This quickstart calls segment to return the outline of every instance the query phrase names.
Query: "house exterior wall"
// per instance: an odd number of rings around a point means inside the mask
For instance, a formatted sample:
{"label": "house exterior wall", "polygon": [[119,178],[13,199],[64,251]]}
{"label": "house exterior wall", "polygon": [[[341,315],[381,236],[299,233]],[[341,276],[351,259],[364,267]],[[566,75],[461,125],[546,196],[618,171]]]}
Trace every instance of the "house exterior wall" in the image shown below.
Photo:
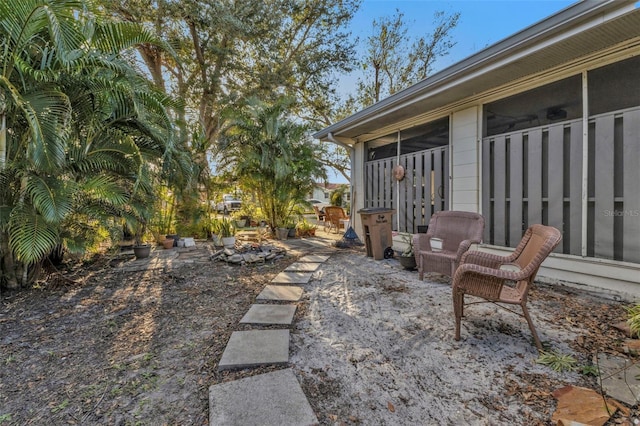
{"label": "house exterior wall", "polygon": [[[617,170],[614,161],[624,161],[624,190],[629,192],[640,170],[640,136],[637,131],[640,121],[636,113],[628,109],[613,113],[615,122],[625,130],[598,133],[596,124],[603,121],[602,114],[595,118],[590,117],[585,99],[585,115],[580,119],[541,128],[544,144],[546,131],[555,132],[555,128],[564,129],[558,135],[567,141],[565,151],[554,152],[551,146],[536,160],[535,146],[527,145],[529,169],[544,163],[546,172],[523,182],[522,177],[515,179],[528,186],[529,197],[534,193],[541,201],[537,210],[530,199],[523,199],[516,184],[504,173],[502,179],[511,182],[504,189],[505,193],[490,193],[489,174],[485,169],[489,154],[487,140],[501,140],[502,136],[482,137],[483,105],[516,94],[574,75],[585,74],[591,70],[639,55],[640,48],[636,47],[620,55],[619,51],[609,56],[603,51],[592,61],[585,61],[578,66],[568,66],[493,90],[489,96],[481,96],[461,108],[451,109],[450,168],[450,209],[480,212],[487,215],[497,212],[502,216],[492,218],[492,222],[502,221],[502,228],[513,237],[503,244],[485,243],[479,249],[505,254],[513,250],[505,245],[514,246],[521,232],[520,209],[524,209],[529,222],[544,223],[552,217],[554,223],[548,223],[571,233],[567,235],[564,246],[546,260],[537,276],[542,280],[580,286],[611,293],[629,300],[640,297],[640,263],[602,257],[599,253],[613,252],[614,248],[609,238],[610,230],[624,236],[626,253],[637,253],[639,217],[629,215],[623,232],[613,225],[613,215],[584,216],[584,220],[597,221],[596,225],[587,225],[581,218],[586,206],[595,211],[617,211],[616,204],[624,197],[602,189],[613,186],[613,177],[593,179],[590,175],[606,176],[600,159],[596,160],[595,169],[585,174],[570,172],[564,186],[551,185],[548,194],[535,190],[535,182],[541,188],[543,179],[560,179],[568,162],[580,166],[586,158],[608,158],[609,170]],[[354,177],[355,210],[364,207],[365,159],[364,142],[355,143]],[[491,173],[501,175],[501,170],[515,172],[513,152],[505,149],[503,159],[493,160]],[[496,195],[510,201],[507,209],[495,210],[486,200],[496,200]],[[625,210],[637,211],[637,195],[626,195]],[[581,233],[593,235],[595,254],[587,251]],[[624,145],[624,155],[617,159],[612,158],[614,141]],[[359,236],[362,230],[358,215],[353,215]],[[596,147],[585,154],[581,148],[589,143]],[[522,200],[520,207],[510,202],[511,197]],[[587,193],[590,187],[595,187],[595,195]],[[600,140],[605,141],[608,148],[601,148]],[[492,234],[499,228],[489,224]],[[610,204],[602,204],[601,200],[609,198]],[[398,237],[394,245],[402,245]],[[529,130],[519,132],[526,136]]]}
{"label": "house exterior wall", "polygon": [[450,202],[451,210],[455,210],[475,212],[480,212],[479,193],[480,188],[479,169],[478,131],[479,127],[478,122],[478,109],[476,106],[452,113],[451,130],[451,147],[450,151],[451,165],[451,189]]}

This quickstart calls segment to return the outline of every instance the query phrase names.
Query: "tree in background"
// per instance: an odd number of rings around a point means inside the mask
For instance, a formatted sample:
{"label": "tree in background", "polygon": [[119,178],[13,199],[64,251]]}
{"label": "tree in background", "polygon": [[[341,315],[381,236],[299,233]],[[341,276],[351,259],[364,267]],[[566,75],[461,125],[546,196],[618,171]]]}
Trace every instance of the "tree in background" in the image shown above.
{"label": "tree in background", "polygon": [[343,105],[342,114],[350,114],[354,109],[366,107],[379,101],[428,77],[437,58],[447,55],[449,50],[456,44],[452,41],[451,32],[458,25],[459,13],[447,15],[443,12],[436,12],[434,16],[434,28],[428,35],[411,40],[408,34],[408,25],[404,18],[404,14],[396,9],[396,14],[391,17],[385,17],[373,21],[373,35],[367,39],[367,53],[361,65],[365,75],[358,83],[357,94]]}
{"label": "tree in background", "polygon": [[255,194],[259,205],[271,229],[284,226],[289,219],[296,204],[304,200],[315,184],[315,180],[327,178],[324,169],[317,160],[314,150],[316,146],[306,139],[307,127],[291,120],[287,115],[294,102],[289,98],[281,98],[271,105],[253,98],[241,109],[230,111],[230,120],[221,135],[222,154],[220,160],[221,167],[235,175],[240,186],[246,192]]}

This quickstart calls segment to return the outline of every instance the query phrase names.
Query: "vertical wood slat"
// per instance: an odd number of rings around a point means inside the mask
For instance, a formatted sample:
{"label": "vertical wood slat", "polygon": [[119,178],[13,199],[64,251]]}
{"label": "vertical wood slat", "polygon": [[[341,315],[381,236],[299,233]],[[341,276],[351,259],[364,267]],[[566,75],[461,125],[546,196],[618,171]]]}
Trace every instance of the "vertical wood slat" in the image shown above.
{"label": "vertical wood slat", "polygon": [[491,157],[491,139],[487,138],[483,140],[481,150],[482,148],[482,155],[481,159],[482,163],[482,213],[485,219],[485,224],[483,241],[484,243],[493,244],[491,237],[491,231],[493,228],[493,218],[491,212],[491,179],[493,159]]}
{"label": "vertical wood slat", "polygon": [[435,197],[434,212],[443,210],[442,207],[442,197],[444,189],[442,175],[442,158],[441,151],[436,149],[434,152],[433,168],[434,172],[435,193]]}
{"label": "vertical wood slat", "polygon": [[569,176],[570,181],[569,186],[569,241],[564,244],[570,244],[569,253],[575,255],[581,255],[582,245],[582,157],[583,153],[582,126],[582,121],[577,121],[571,124],[570,149],[570,156],[565,167],[569,167]]}
{"label": "vertical wood slat", "polygon": [[417,217],[417,209],[414,194],[414,179],[415,161],[416,153],[406,157],[407,163],[405,177],[404,181],[406,190],[407,191],[406,202],[407,215],[405,232],[415,233],[414,219]]}
{"label": "vertical wood slat", "polygon": [[424,190],[424,167],[423,162],[424,152],[418,152],[415,157],[415,167],[413,177],[415,188],[415,209],[416,207],[415,216],[415,224],[424,224],[424,198],[423,194]]}
{"label": "vertical wood slat", "polygon": [[450,152],[448,147],[444,147],[442,148],[444,160],[444,206],[443,205],[444,210],[449,210],[451,205],[450,204],[450,199],[449,195],[450,187],[450,182],[449,175],[450,177],[449,168],[449,162]]}
{"label": "vertical wood slat", "polygon": [[509,233],[509,247],[515,247],[519,242],[523,234],[523,153],[523,142],[522,133],[516,133],[510,136],[509,161]]}
{"label": "vertical wood slat", "polygon": [[595,119],[595,197],[594,252],[595,256],[612,259],[614,255],[614,216],[615,212],[614,197],[614,115],[608,115]]}
{"label": "vertical wood slat", "polygon": [[624,173],[623,188],[624,205],[623,228],[623,260],[631,262],[640,263],[640,189],[638,186],[640,182],[640,167],[637,160],[640,159],[640,109],[623,113],[623,169]]}
{"label": "vertical wood slat", "polygon": [[[392,180],[392,184],[394,188],[398,189],[397,196],[397,208],[396,213],[398,217],[399,226],[398,231],[404,232],[405,227],[406,229],[407,207],[407,197],[406,178],[398,183],[395,179]],[[409,170],[407,166],[407,160],[406,156],[401,156],[399,159],[399,164],[404,167],[405,171]]]}
{"label": "vertical wood slat", "polygon": [[528,186],[527,190],[528,196],[528,220],[527,227],[533,224],[542,223],[542,132],[540,128],[531,130],[528,134]]}
{"label": "vertical wood slat", "polygon": [[[559,124],[549,127],[548,148],[548,174],[547,178],[548,186],[548,221],[547,225],[555,227],[562,233],[564,232],[563,218],[564,206],[564,125]],[[555,251],[562,252],[563,249],[562,240]]]}
{"label": "vertical wood slat", "polygon": [[392,170],[396,162],[396,158],[390,159],[386,162],[384,171],[383,176],[385,188],[385,197],[384,204],[381,205],[381,207],[389,207],[394,209],[397,208],[397,202],[394,185],[392,185]]}
{"label": "vertical wood slat", "polygon": [[372,203],[371,207],[379,207],[380,189],[379,181],[380,173],[380,166],[381,162],[375,162],[372,175],[373,179],[372,180]]}
{"label": "vertical wood slat", "polygon": [[365,163],[367,168],[367,180],[366,185],[367,191],[365,197],[365,207],[373,207],[373,169],[374,165],[373,161],[368,163]]}
{"label": "vertical wood slat", "polygon": [[494,147],[494,221],[494,244],[502,246],[506,245],[506,191],[506,137],[503,135],[495,138]]}
{"label": "vertical wood slat", "polygon": [[425,222],[427,225],[432,215],[433,208],[432,205],[431,187],[432,185],[431,173],[433,166],[432,159],[433,151],[431,150],[424,153],[424,168],[423,166],[424,173],[425,185],[424,183],[423,195],[425,202]]}

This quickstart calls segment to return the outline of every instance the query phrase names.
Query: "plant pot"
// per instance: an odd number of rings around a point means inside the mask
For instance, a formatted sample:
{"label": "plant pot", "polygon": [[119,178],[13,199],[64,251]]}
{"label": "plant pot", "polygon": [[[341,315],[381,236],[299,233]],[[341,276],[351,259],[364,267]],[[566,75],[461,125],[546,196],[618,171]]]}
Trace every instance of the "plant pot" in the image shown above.
{"label": "plant pot", "polygon": [[174,244],[174,240],[171,238],[169,239],[165,239],[162,243],[164,249],[169,249],[173,248]]}
{"label": "plant pot", "polygon": [[221,238],[222,244],[225,248],[234,248],[235,246],[236,239],[235,236],[230,236],[232,237],[223,237]]}
{"label": "plant pot", "polygon": [[414,270],[417,266],[415,257],[413,256],[398,256],[398,259],[402,267],[407,270]]}
{"label": "plant pot", "polygon": [[245,227],[247,223],[246,219],[238,219],[234,221],[236,222],[235,223],[237,228],[243,228]]}
{"label": "plant pot", "polygon": [[287,228],[277,228],[276,231],[276,235],[277,239],[282,240],[287,240],[289,229]]}
{"label": "plant pot", "polygon": [[212,240],[214,246],[222,246],[222,242],[220,237],[216,234],[212,234],[211,236]]}
{"label": "plant pot", "polygon": [[133,248],[134,254],[136,258],[137,259],[141,259],[148,258],[150,254],[151,246],[152,245],[147,244],[144,244],[140,245],[134,245]]}
{"label": "plant pot", "polygon": [[174,241],[173,247],[177,247],[177,242],[180,238],[179,234],[167,234],[166,237],[166,239],[173,239]]}
{"label": "plant pot", "polygon": [[293,228],[288,228],[288,233],[287,237],[290,238],[295,238],[296,236],[296,229],[295,227]]}

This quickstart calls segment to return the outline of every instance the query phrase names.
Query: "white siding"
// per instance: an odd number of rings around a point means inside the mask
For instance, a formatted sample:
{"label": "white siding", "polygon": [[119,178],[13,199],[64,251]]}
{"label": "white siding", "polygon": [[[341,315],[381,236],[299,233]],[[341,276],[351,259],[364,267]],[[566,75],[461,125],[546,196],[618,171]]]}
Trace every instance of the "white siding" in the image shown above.
{"label": "white siding", "polygon": [[450,209],[476,212],[480,211],[478,192],[479,191],[478,148],[477,122],[478,118],[477,107],[472,107],[452,114],[451,160],[451,172],[452,184]]}

